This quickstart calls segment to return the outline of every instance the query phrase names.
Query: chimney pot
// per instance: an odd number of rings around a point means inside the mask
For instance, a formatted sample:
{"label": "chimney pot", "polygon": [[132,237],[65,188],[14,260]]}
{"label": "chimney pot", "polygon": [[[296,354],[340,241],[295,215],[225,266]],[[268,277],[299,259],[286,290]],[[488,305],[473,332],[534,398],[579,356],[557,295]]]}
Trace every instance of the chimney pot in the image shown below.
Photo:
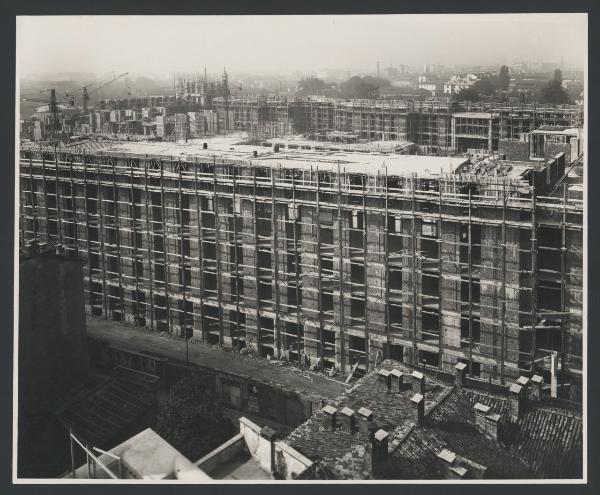
{"label": "chimney pot", "polygon": [[386,369],[383,368],[378,371],[378,379],[379,383],[387,389],[389,390],[390,388],[391,382],[390,371]]}
{"label": "chimney pot", "polygon": [[390,388],[392,392],[397,393],[401,391],[403,384],[403,373],[397,369],[393,369],[390,374]]}
{"label": "chimney pot", "polygon": [[535,400],[541,401],[542,400],[544,380],[542,376],[538,375],[534,375],[531,379],[530,384],[531,384],[530,391],[530,399]]}
{"label": "chimney pot", "polygon": [[322,426],[327,430],[334,431],[336,426],[336,417],[337,409],[329,405],[327,405],[320,410],[323,412],[322,422]]}
{"label": "chimney pot", "polygon": [[354,429],[355,417],[355,411],[345,406],[340,412],[340,425],[342,430],[347,432],[352,433]]}
{"label": "chimney pot", "polygon": [[456,364],[455,369],[455,384],[460,385],[458,386],[464,387],[466,384],[467,366],[464,362],[460,362]]}
{"label": "chimney pot", "polygon": [[357,413],[358,426],[361,433],[368,434],[369,430],[368,427],[369,423],[373,422],[373,412],[367,408],[361,407]]}
{"label": "chimney pot", "polygon": [[423,394],[425,387],[425,378],[423,373],[416,371],[414,371],[409,375],[412,388],[412,391],[416,394]]}
{"label": "chimney pot", "polygon": [[413,419],[416,424],[419,425],[421,424],[424,418],[424,398],[422,394],[416,393],[410,400],[413,405]]}

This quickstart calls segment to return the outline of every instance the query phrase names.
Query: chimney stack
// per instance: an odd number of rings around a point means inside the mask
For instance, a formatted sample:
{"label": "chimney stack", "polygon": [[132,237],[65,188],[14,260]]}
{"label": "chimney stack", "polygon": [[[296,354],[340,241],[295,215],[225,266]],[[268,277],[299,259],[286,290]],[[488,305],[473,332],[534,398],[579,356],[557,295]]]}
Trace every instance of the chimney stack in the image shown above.
{"label": "chimney stack", "polygon": [[345,406],[340,412],[340,424],[341,430],[350,433],[352,433],[354,429],[355,419],[355,411]]}
{"label": "chimney stack", "polygon": [[511,419],[516,422],[519,418],[522,412],[523,404],[523,389],[521,385],[516,383],[510,386],[509,393],[509,407],[510,411]]}
{"label": "chimney stack", "polygon": [[468,365],[462,362],[460,362],[456,364],[455,369],[455,384],[461,386],[459,387],[464,387],[466,384],[467,366]]}
{"label": "chimney stack", "polygon": [[389,433],[382,429],[379,429],[374,435],[371,441],[371,454],[372,472],[375,477],[383,471],[384,466],[387,461],[388,453]]}
{"label": "chimney stack", "polygon": [[336,416],[337,410],[334,406],[327,405],[320,410],[323,412],[322,423],[323,429],[330,431],[334,431],[336,426]]}
{"label": "chimney stack", "polygon": [[424,398],[422,394],[417,393],[409,400],[412,402],[413,412],[413,419],[416,425],[420,425],[424,418]]}
{"label": "chimney stack", "polygon": [[477,429],[481,432],[485,432],[486,428],[486,424],[485,419],[486,415],[490,412],[490,407],[480,403],[476,403],[474,407],[475,415],[475,422]]}
{"label": "chimney stack", "polygon": [[208,147],[208,144],[209,143],[205,142],[203,144],[203,148],[205,151]]}
{"label": "chimney stack", "polygon": [[397,369],[393,369],[390,374],[390,388],[393,393],[398,393],[401,391],[403,384],[403,373]]}
{"label": "chimney stack", "polygon": [[522,392],[524,400],[528,399],[529,395],[529,390],[530,380],[528,377],[524,376],[519,376],[516,383],[520,385],[522,388]]}
{"label": "chimney stack", "polygon": [[408,376],[411,384],[412,390],[415,394],[423,394],[425,387],[425,378],[422,372],[414,371]]}
{"label": "chimney stack", "polygon": [[501,433],[500,430],[500,422],[501,416],[496,413],[492,413],[485,416],[485,430],[487,435],[491,438],[496,440],[500,440]]}
{"label": "chimney stack", "polygon": [[531,400],[542,401],[544,380],[542,376],[538,375],[534,375],[531,379],[530,384],[531,384],[530,389],[530,393],[529,395]]}
{"label": "chimney stack", "polygon": [[373,412],[367,408],[361,407],[358,411],[357,416],[358,428],[361,433],[368,434],[369,430],[368,424],[373,422]]}
{"label": "chimney stack", "polygon": [[390,375],[390,371],[386,369],[382,368],[378,371],[378,380],[381,385],[389,391],[391,383]]}

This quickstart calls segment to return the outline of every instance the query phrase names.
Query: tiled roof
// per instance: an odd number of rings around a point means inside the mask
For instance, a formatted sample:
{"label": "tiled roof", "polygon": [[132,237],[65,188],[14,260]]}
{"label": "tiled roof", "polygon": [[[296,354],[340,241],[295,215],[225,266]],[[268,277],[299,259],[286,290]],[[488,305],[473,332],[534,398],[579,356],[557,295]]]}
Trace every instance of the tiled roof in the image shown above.
{"label": "tiled roof", "polygon": [[[513,433],[506,440],[507,446],[527,462],[537,477],[542,478],[582,478],[583,454],[583,427],[581,411],[577,405],[569,402],[550,399],[545,397],[543,402],[530,402],[525,409]],[[464,392],[473,405],[478,402],[490,406],[492,412],[500,414],[506,419],[509,407],[507,399],[503,397],[465,388]]]}
{"label": "tiled roof", "polygon": [[[443,384],[427,375],[424,394],[425,418],[420,426],[415,425],[413,418],[412,390],[407,385],[398,393],[390,393],[376,371],[361,378],[351,390],[330,403],[340,411],[345,407],[358,411],[365,407],[373,411],[375,427],[389,432],[389,457],[385,467],[376,477],[388,479],[444,479],[448,476],[437,455],[445,449],[454,453],[467,470],[467,477],[476,475],[478,467],[485,467],[485,478],[496,479],[553,478],[577,478],[582,476],[582,424],[580,407],[576,404],[544,398],[543,402],[529,402],[516,425],[510,423],[510,406],[507,393],[494,393]],[[349,433],[341,430],[329,431],[322,426],[323,411],[318,412],[286,438],[287,443],[318,464],[321,475],[331,479],[363,479],[371,477],[371,470],[365,461],[369,439],[366,433]],[[483,434],[476,428],[474,406],[478,403],[489,407],[488,416],[493,415],[499,419],[500,429],[509,432],[497,440]],[[398,362],[387,360],[380,366],[387,370],[398,369],[407,375],[412,371]]]}
{"label": "tiled roof", "polygon": [[392,453],[384,477],[390,479],[445,479],[445,474],[436,455],[446,449],[460,457],[487,467],[486,478],[521,479],[534,477],[532,473],[521,459],[503,447],[495,440],[488,438],[475,428],[475,415],[473,405],[459,388],[457,388],[429,414],[421,426],[413,429],[403,440],[398,448]]}
{"label": "tiled roof", "polygon": [[[336,479],[364,479],[370,476],[370,472],[365,463],[365,456],[368,439],[367,435],[359,432],[351,433],[345,432],[338,428],[334,431],[327,431],[321,425],[323,412],[319,411],[289,435],[286,440],[288,444],[312,460],[320,462],[320,467],[328,472],[329,476]],[[407,385],[398,393],[388,393],[386,386],[379,383],[377,373],[369,373],[359,380],[349,392],[331,403],[340,410],[345,406],[357,411],[364,407],[373,411],[373,420],[378,429],[383,429],[389,433],[389,448],[394,448],[414,424],[412,420],[413,404],[409,401],[414,394]],[[426,411],[438,402],[452,388],[427,378],[424,394]],[[393,361],[385,361],[381,366],[389,371],[395,368],[410,374],[411,370]]]}

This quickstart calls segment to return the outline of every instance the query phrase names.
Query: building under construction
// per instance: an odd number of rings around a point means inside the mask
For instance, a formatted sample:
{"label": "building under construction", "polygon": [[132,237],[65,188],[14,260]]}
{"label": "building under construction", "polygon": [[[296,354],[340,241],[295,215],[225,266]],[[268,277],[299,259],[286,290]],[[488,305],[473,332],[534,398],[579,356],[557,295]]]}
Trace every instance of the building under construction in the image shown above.
{"label": "building under construction", "polygon": [[58,243],[85,260],[84,276],[87,314],[236,349],[246,348],[260,355],[291,360],[319,369],[334,369],[345,375],[371,369],[385,357],[448,371],[464,361],[472,377],[501,382],[535,372],[577,382],[582,370],[583,296],[583,202],[563,180],[568,166],[563,153],[538,162],[515,162],[490,158],[475,163],[467,158],[279,149],[247,145],[211,144],[181,147],[171,143],[126,143],[112,150],[77,155],[43,148],[20,151],[21,242]]}

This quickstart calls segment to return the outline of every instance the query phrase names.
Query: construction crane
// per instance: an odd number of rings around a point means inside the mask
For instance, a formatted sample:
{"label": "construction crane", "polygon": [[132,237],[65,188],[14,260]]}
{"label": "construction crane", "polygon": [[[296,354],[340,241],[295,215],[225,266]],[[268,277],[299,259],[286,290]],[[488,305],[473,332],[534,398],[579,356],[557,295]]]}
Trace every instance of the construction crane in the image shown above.
{"label": "construction crane", "polygon": [[56,95],[56,90],[54,88],[50,89],[41,90],[39,94],[49,92],[50,94],[49,100],[24,97],[21,100],[38,103],[45,103],[48,107],[48,111],[50,114],[50,123],[49,127],[50,133],[50,141],[57,142],[61,127],[58,106],[60,104],[66,104],[70,106],[74,106],[74,98],[66,94],[69,99],[66,101],[58,101]]}
{"label": "construction crane", "polygon": [[83,108],[84,112],[87,111],[88,104],[90,99],[90,96],[100,90],[111,84],[119,79],[128,75],[127,72],[119,75],[110,80],[100,84],[101,85],[89,92],[87,88],[91,85],[83,86],[82,90],[83,104]]}

